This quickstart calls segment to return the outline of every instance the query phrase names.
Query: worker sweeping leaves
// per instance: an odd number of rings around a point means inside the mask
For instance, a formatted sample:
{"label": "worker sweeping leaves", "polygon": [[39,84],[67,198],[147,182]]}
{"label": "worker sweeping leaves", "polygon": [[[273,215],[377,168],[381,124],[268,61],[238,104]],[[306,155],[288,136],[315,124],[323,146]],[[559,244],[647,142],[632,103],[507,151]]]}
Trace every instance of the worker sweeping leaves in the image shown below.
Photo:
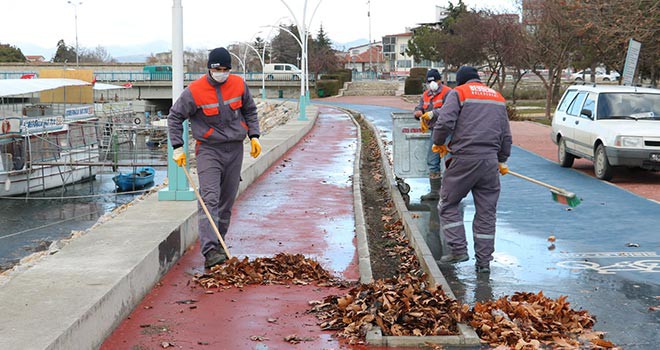
{"label": "worker sweeping leaves", "polygon": [[[259,141],[260,132],[256,106],[247,84],[239,76],[230,74],[231,66],[231,55],[225,48],[216,48],[210,52],[207,65],[208,73],[192,83],[185,89],[172,107],[168,119],[169,135],[173,149],[173,159],[180,166],[186,166],[186,155],[183,150],[183,121],[189,118],[193,136],[196,140],[195,150],[201,196],[209,211],[223,239],[229,226],[232,207],[238,190],[243,157],[243,142],[247,134],[251,141],[251,156],[257,158],[262,150]],[[205,267],[209,268],[225,261],[228,257],[219,245],[219,240],[206,217],[201,204],[198,213],[198,223],[201,251],[205,258]]]}
{"label": "worker sweeping leaves", "polygon": [[[430,69],[427,73],[426,77],[428,89],[421,96],[419,103],[414,110],[414,117],[420,121],[420,126],[423,133],[433,129],[435,123],[437,118],[433,115],[432,110],[442,107],[448,92],[452,90],[442,83],[439,71],[436,69]],[[421,196],[421,200],[438,200],[442,178],[441,169],[441,160],[438,153],[432,151],[432,147],[433,143],[429,134],[427,157],[427,163],[429,171],[430,192]]]}
{"label": "worker sweeping leaves", "polygon": [[[463,219],[459,206],[462,199],[472,192],[476,212],[473,222],[473,229],[477,272],[490,273],[489,263],[493,258],[496,221],[496,209],[500,191],[500,174],[505,175],[508,170],[506,162],[510,155],[512,139],[505,102],[501,94],[481,83],[477,70],[473,67],[463,66],[458,71],[456,77],[457,87],[449,92],[441,109],[434,111],[437,121],[433,130],[434,149],[443,156],[450,151],[454,157],[445,172],[440,193],[439,212],[441,223],[441,232],[451,251],[445,252],[441,259],[441,263],[458,263],[469,259]],[[449,146],[445,143],[451,135],[451,142]]]}

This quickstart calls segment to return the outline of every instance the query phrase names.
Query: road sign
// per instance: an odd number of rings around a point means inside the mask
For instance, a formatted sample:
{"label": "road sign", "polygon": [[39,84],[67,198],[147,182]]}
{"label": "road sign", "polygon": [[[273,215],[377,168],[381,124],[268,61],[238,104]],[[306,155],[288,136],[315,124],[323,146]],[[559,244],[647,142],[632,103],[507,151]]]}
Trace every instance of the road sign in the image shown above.
{"label": "road sign", "polygon": [[634,76],[641,46],[641,43],[636,41],[631,38],[629,42],[629,45],[623,72],[623,85],[633,85]]}

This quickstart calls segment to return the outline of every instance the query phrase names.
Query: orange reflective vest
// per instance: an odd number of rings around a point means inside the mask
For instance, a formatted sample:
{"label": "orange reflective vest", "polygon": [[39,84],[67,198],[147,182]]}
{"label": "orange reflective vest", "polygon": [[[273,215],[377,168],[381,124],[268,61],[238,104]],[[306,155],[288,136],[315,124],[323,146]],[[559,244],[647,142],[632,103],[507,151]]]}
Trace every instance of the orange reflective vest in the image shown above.
{"label": "orange reflective vest", "polygon": [[[218,95],[215,87],[208,82],[206,74],[189,85],[192,96],[198,108],[201,108],[205,116],[214,116],[219,114],[219,104]],[[242,107],[242,97],[245,90],[245,86],[243,80],[238,76],[230,74],[226,82],[220,85],[220,89],[224,105],[228,105],[233,111]]]}
{"label": "orange reflective vest", "polygon": [[[429,90],[425,91],[423,95],[423,110],[428,111],[432,109],[440,108],[443,104],[443,100],[446,95],[452,89],[444,85],[442,85],[440,93],[432,96],[428,95]],[[432,102],[432,107],[433,108],[429,109],[429,104],[430,106]]]}
{"label": "orange reflective vest", "polygon": [[485,101],[489,101],[498,104],[505,104],[506,102],[502,95],[498,92],[488,87],[480,82],[473,82],[464,84],[455,88],[457,92],[461,106],[470,101],[483,103],[485,99]]}

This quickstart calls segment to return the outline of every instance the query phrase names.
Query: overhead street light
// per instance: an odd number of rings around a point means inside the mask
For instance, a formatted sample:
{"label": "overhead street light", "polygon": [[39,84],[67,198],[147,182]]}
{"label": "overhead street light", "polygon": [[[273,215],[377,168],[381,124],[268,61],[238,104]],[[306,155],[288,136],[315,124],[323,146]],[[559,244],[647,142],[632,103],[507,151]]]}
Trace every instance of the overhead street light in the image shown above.
{"label": "overhead street light", "polygon": [[75,32],[76,52],[76,67],[79,68],[79,53],[78,38],[77,17],[77,9],[78,5],[82,5],[82,2],[77,2],[73,1],[73,2],[69,0],[69,1],[66,2],[74,7]]}
{"label": "overhead street light", "polygon": [[[301,41],[302,53],[301,69],[304,79],[301,79],[300,113],[298,120],[307,120],[305,109],[309,99],[308,92],[308,44],[308,39],[307,28],[310,24],[317,9],[321,2],[320,0],[317,4],[310,19],[310,23],[306,23],[307,9],[307,0],[304,0],[302,21],[299,21],[285,0],[280,0],[288,10],[299,31]],[[304,93],[307,92],[307,95]]]}

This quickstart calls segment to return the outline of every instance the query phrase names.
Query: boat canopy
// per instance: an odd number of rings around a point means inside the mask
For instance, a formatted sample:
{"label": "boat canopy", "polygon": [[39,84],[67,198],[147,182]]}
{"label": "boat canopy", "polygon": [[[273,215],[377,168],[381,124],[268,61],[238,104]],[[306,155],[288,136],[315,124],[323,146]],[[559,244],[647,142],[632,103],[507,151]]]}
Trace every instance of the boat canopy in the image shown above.
{"label": "boat canopy", "polygon": [[110,84],[100,83],[96,82],[93,87],[93,90],[98,91],[111,90],[124,89],[128,87],[124,86]]}
{"label": "boat canopy", "polygon": [[69,86],[78,86],[93,85],[89,82],[76,79],[60,78],[38,78],[36,79],[0,79],[0,97],[14,96],[26,94],[55,89],[57,88]]}

